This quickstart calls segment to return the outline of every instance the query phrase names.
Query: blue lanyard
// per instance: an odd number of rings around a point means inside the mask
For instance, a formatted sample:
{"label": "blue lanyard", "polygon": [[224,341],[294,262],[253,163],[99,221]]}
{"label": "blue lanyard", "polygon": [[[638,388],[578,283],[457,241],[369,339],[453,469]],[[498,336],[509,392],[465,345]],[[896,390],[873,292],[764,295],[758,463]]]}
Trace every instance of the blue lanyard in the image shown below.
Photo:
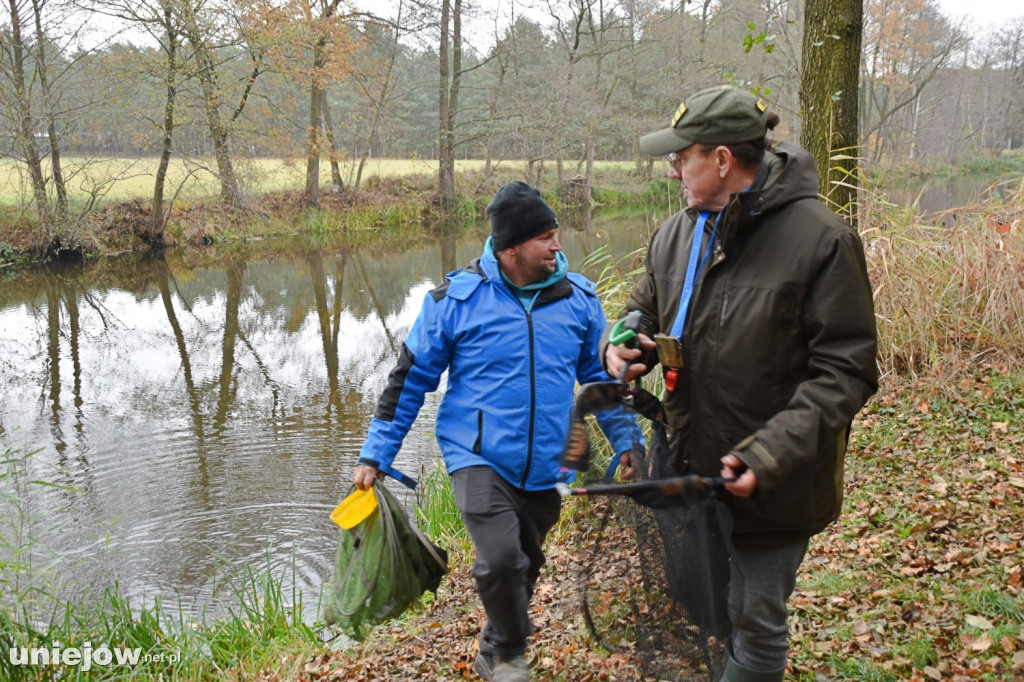
{"label": "blue lanyard", "polygon": [[718,223],[726,209],[722,209],[716,219],[703,256],[698,262],[705,224],[711,213],[707,211],[700,213],[694,230],[694,234],[678,312],[671,330],[671,336],[681,339],[687,316],[690,303],[698,272],[702,270],[712,249]]}

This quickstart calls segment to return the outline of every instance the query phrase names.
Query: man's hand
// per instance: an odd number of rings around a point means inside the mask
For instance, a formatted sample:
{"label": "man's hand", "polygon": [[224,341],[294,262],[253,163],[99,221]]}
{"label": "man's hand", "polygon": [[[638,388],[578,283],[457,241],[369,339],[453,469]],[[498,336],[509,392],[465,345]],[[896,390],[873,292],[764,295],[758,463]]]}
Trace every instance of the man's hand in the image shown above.
{"label": "man's hand", "polygon": [[629,481],[633,479],[636,472],[636,466],[641,462],[639,457],[635,462],[632,455],[638,448],[634,447],[624,451],[620,454],[619,465],[619,472],[621,481]]}
{"label": "man's hand", "polygon": [[[605,352],[605,364],[606,370],[611,377],[616,378],[620,376],[624,364],[628,361],[632,362],[641,356],[643,351],[656,348],[656,343],[646,335],[641,333],[636,338],[640,348],[629,348],[623,345],[607,344]],[[637,378],[649,369],[643,364],[632,364],[629,368],[625,378],[627,382]]]}
{"label": "man's hand", "polygon": [[724,484],[725,488],[736,497],[744,498],[751,497],[757,489],[757,478],[755,473],[749,468],[744,463],[737,455],[730,453],[721,458],[723,467],[720,475],[724,478],[732,479],[738,477],[734,482]]}
{"label": "man's hand", "polygon": [[366,465],[357,465],[354,470],[353,475],[353,484],[360,490],[366,490],[371,488],[375,479],[383,479],[383,474],[373,467]]}

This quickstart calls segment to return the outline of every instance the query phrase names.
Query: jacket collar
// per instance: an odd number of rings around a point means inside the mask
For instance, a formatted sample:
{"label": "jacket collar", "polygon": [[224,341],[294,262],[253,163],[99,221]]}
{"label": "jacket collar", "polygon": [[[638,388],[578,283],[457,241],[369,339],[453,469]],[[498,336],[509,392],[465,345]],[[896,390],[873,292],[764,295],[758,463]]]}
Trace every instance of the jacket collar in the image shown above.
{"label": "jacket collar", "polygon": [[[561,254],[558,271],[546,280],[554,280],[545,286],[541,283],[543,287],[532,306],[535,307],[571,296],[573,288],[566,275],[568,270],[568,260]],[[477,272],[486,280],[503,287],[514,297],[516,296],[511,285],[507,282],[502,274],[497,260],[494,254],[490,237],[487,238],[482,255],[471,263],[467,270]],[[564,259],[564,267],[562,267],[562,259]]]}

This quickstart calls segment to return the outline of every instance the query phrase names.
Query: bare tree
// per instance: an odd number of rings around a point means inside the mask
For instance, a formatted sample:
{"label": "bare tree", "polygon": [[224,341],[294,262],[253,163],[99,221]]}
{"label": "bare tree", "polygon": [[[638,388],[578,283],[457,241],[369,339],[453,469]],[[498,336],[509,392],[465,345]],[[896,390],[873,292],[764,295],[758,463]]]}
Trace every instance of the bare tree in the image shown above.
{"label": "bare tree", "polygon": [[967,36],[962,27],[951,26],[935,7],[935,0],[868,0],[865,4],[864,59],[860,110],[862,143],[869,145],[871,160],[878,161],[886,150],[892,153],[903,145],[906,131],[911,128],[907,119],[901,120],[896,117],[913,104],[938,74],[948,66],[951,58],[964,46]]}
{"label": "bare tree", "polygon": [[454,179],[456,135],[455,129],[462,75],[462,0],[441,0],[440,38],[439,43],[439,130],[438,138],[439,158],[439,192],[442,211],[448,211],[453,207],[455,190]]}
{"label": "bare tree", "polygon": [[[182,34],[193,52],[195,75],[201,85],[203,108],[214,151],[221,198],[234,205],[241,200],[239,179],[234,167],[230,138],[232,127],[245,110],[256,81],[266,68],[263,62],[263,51],[237,29],[231,31],[230,16],[238,8],[223,10],[207,6],[203,0],[170,0],[176,3],[176,9],[181,19]],[[223,104],[229,96],[229,90],[222,85],[220,67],[237,54],[244,54],[250,59],[250,65],[233,108],[225,110]],[[237,23],[240,12],[233,16]]]}

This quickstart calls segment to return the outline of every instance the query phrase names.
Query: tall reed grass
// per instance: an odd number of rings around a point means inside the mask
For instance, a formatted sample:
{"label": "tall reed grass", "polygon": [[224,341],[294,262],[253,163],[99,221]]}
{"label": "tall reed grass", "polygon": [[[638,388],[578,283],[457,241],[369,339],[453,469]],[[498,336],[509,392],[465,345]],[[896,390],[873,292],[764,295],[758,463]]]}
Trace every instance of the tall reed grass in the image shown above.
{"label": "tall reed grass", "polygon": [[884,374],[931,374],[952,370],[962,365],[985,361],[1019,368],[1024,357],[1024,249],[1024,180],[1001,198],[995,193],[968,205],[944,212],[925,224],[917,213],[891,205],[878,195],[869,195],[869,203],[862,212],[861,230],[872,283],[879,334],[879,362]]}
{"label": "tall reed grass", "polygon": [[445,548],[449,553],[449,565],[464,563],[473,556],[472,542],[457,507],[449,476],[442,461],[435,459],[431,468],[423,468],[415,511],[420,530],[435,543]]}

